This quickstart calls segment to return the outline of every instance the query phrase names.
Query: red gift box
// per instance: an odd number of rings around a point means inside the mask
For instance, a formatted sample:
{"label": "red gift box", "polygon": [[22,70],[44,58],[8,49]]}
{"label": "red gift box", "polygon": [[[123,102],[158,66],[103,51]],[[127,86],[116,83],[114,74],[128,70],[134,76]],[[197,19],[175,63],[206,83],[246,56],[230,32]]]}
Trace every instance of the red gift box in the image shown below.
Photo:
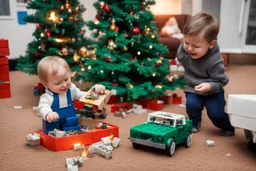
{"label": "red gift box", "polygon": [[9,56],[10,52],[9,54],[9,48],[0,48],[0,57],[2,57]]}
{"label": "red gift box", "polygon": [[8,58],[4,57],[3,57],[1,58],[0,59],[0,66],[3,65],[8,65],[9,63],[8,62]]}
{"label": "red gift box", "polygon": [[166,95],[167,96],[163,96],[158,99],[162,100],[164,103],[165,104],[170,104],[171,102],[171,100],[172,96]]}
{"label": "red gift box", "polygon": [[138,105],[139,104],[140,106],[141,104],[143,108],[148,109],[149,105],[149,102],[153,100],[151,99],[139,99]]}
{"label": "red gift box", "polygon": [[175,104],[181,104],[182,102],[182,97],[177,95],[177,94],[174,93],[173,96],[172,103]]}
{"label": "red gift box", "polygon": [[120,98],[120,96],[112,95],[111,96],[107,104],[113,104],[121,102],[120,101],[121,96]]}
{"label": "red gift box", "polygon": [[0,39],[0,48],[8,48],[8,40],[6,39]]}
{"label": "red gift box", "polygon": [[152,110],[158,111],[163,109],[164,107],[164,102],[161,100],[151,100],[149,103],[148,108]]}
{"label": "red gift box", "polygon": [[7,98],[11,97],[10,87],[10,83],[8,82],[3,82],[5,83],[0,83],[0,98]]}
{"label": "red gift box", "polygon": [[121,107],[125,112],[125,110],[129,110],[129,109],[133,108],[133,106],[134,102],[123,102],[121,103],[117,103],[113,105],[111,105],[111,112],[114,113],[120,109]]}

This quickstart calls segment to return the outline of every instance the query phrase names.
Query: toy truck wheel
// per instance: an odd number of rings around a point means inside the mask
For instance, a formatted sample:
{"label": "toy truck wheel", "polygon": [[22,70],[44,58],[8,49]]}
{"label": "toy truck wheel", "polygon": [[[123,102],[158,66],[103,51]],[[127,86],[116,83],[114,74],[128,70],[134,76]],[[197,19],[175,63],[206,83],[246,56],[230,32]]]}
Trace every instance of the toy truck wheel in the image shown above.
{"label": "toy truck wheel", "polygon": [[247,140],[252,140],[252,135],[251,131],[244,129],[244,133]]}
{"label": "toy truck wheel", "polygon": [[101,119],[105,119],[107,115],[108,114],[101,114]]}
{"label": "toy truck wheel", "polygon": [[184,144],[186,148],[189,148],[191,144],[191,141],[192,137],[190,133],[185,139]]}
{"label": "toy truck wheel", "polygon": [[173,139],[172,138],[169,145],[166,150],[166,151],[168,155],[168,156],[172,157],[173,156],[175,151],[176,145]]}
{"label": "toy truck wheel", "polygon": [[140,148],[140,144],[134,143],[133,144],[133,148],[135,149],[139,149]]}
{"label": "toy truck wheel", "polygon": [[256,152],[256,143],[254,143],[251,139],[248,143],[248,147],[251,151]]}

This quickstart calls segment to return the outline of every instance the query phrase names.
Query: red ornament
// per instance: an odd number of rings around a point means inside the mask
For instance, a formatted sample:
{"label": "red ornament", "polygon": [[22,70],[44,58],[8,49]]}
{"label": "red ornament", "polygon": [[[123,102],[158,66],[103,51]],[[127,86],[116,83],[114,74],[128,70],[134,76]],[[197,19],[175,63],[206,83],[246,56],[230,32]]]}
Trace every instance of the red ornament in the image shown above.
{"label": "red ornament", "polygon": [[100,19],[100,15],[98,13],[96,16],[97,19]]}
{"label": "red ornament", "polygon": [[50,38],[51,37],[51,33],[49,32],[47,32],[47,37]]}
{"label": "red ornament", "polygon": [[176,61],[175,60],[171,60],[170,63],[170,65],[176,65]]}
{"label": "red ornament", "polygon": [[115,31],[118,32],[119,31],[119,27],[118,29],[117,25]]}
{"label": "red ornament", "polygon": [[39,53],[37,52],[35,52],[34,55],[35,57],[39,57]]}
{"label": "red ornament", "polygon": [[154,91],[156,90],[152,89],[152,93],[156,92]]}
{"label": "red ornament", "polygon": [[140,34],[140,29],[138,27],[134,27],[136,28],[133,28],[132,32],[133,30],[133,34],[137,35]]}
{"label": "red ornament", "polygon": [[110,62],[111,61],[111,57],[110,56],[105,59],[106,62]]}
{"label": "red ornament", "polygon": [[105,6],[105,4],[102,0],[99,4],[99,6],[102,10]]}
{"label": "red ornament", "polygon": [[109,13],[110,11],[110,9],[107,5],[104,10],[105,10],[106,13]]}
{"label": "red ornament", "polygon": [[118,86],[118,84],[116,83],[112,83],[112,86]]}
{"label": "red ornament", "polygon": [[127,33],[125,35],[127,39],[129,36],[129,34]]}

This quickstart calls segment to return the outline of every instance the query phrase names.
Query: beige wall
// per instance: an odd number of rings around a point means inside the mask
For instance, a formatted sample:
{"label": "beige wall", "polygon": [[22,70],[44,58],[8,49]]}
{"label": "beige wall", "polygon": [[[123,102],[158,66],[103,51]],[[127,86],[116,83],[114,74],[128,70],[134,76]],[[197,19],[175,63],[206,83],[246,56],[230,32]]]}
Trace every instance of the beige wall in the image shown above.
{"label": "beige wall", "polygon": [[182,0],[156,0],[156,4],[150,7],[151,11],[155,14],[181,14],[182,7],[181,9]]}

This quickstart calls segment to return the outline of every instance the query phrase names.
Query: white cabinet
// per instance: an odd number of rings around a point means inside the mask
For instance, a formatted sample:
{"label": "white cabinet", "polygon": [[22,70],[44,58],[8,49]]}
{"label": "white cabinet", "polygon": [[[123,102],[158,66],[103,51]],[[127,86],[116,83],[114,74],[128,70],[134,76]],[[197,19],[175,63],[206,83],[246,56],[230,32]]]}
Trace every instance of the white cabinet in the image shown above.
{"label": "white cabinet", "polygon": [[220,32],[218,38],[218,42],[220,46],[221,52],[230,53],[256,53],[256,0],[221,0],[220,21]]}

